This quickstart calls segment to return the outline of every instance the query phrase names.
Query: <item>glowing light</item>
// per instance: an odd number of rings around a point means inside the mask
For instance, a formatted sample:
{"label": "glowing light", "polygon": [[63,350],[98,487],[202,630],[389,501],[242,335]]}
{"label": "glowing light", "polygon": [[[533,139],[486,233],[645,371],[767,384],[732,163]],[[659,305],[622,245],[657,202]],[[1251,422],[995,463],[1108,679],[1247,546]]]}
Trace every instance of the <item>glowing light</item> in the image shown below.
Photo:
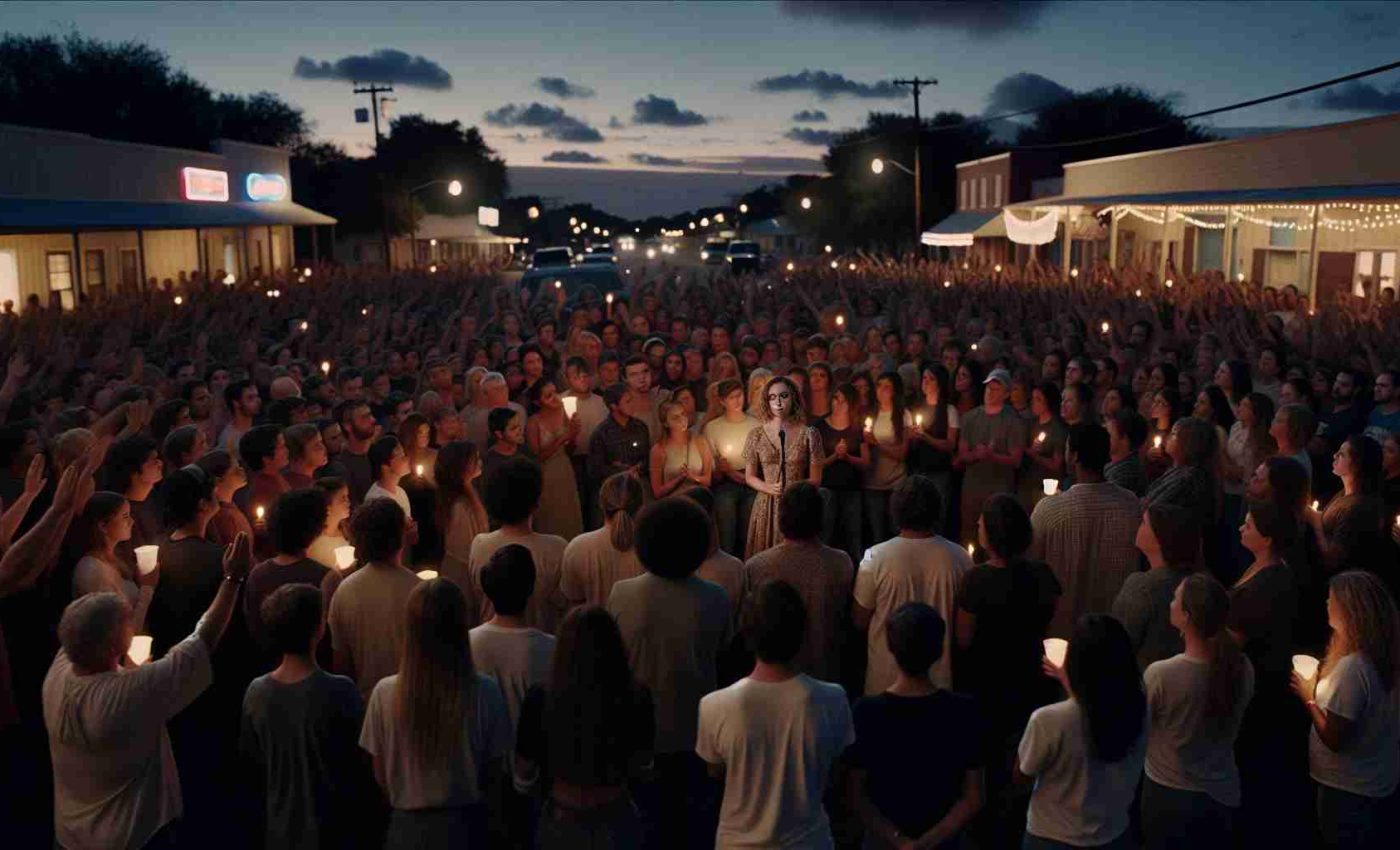
{"label": "glowing light", "polygon": [[710,223],[709,217],[703,217],[700,221],[700,227],[708,227]]}
{"label": "glowing light", "polygon": [[183,297],[178,295],[174,297],[173,302],[176,307],[183,305]]}
{"label": "glowing light", "polygon": [[453,179],[449,182],[447,191],[450,196],[456,197],[461,195],[463,191],[463,185],[460,180]]}
{"label": "glowing light", "polygon": [[566,416],[572,418],[577,411],[578,399],[572,396],[568,396],[561,399],[563,409]]}
{"label": "glowing light", "polygon": [[824,252],[829,254],[833,252],[833,246],[829,244],[824,245]]}
{"label": "glowing light", "polygon": [[716,213],[714,220],[718,223],[722,223],[726,220],[723,213]]}
{"label": "glowing light", "polygon": [[1141,289],[1136,289],[1135,292],[1135,296],[1140,298],[1142,297],[1142,293]]}
{"label": "glowing light", "polygon": [[1311,509],[1315,512],[1319,510],[1320,504],[1316,499],[1311,502]]}
{"label": "glowing light", "polygon": [[856,263],[852,262],[848,264],[848,270],[852,271],[856,270]]}
{"label": "glowing light", "polygon": [[872,431],[874,422],[872,417],[866,417],[864,421],[864,427],[867,432]]}
{"label": "glowing light", "polygon": [[1243,282],[1246,276],[1242,273],[1237,273],[1236,278],[1237,282]]}
{"label": "glowing light", "polygon": [[696,228],[696,222],[692,221],[688,223],[688,226],[690,230],[695,230]]}
{"label": "glowing light", "polygon": [[287,179],[278,174],[249,173],[245,180],[245,191],[250,200],[259,202],[280,201],[286,198],[288,191]]}
{"label": "glowing light", "polygon": [[589,226],[586,221],[582,221],[579,223],[580,229],[587,230]]}
{"label": "glowing light", "polygon": [[610,292],[606,294],[605,299],[607,304],[610,305],[614,302],[614,293]]}
{"label": "glowing light", "polygon": [[255,507],[255,517],[258,522],[263,522],[265,515],[265,508],[260,505]]}
{"label": "glowing light", "polygon": [[916,427],[922,427],[923,421],[923,417],[922,413],[915,414],[915,423]]}
{"label": "glowing light", "polygon": [[879,158],[876,158],[871,161],[870,166],[873,173],[878,175],[883,173],[885,166],[883,160]]}
{"label": "glowing light", "polygon": [[224,285],[228,286],[232,286],[236,283],[236,279],[234,274],[228,272],[223,280]]}
{"label": "glowing light", "polygon": [[156,545],[146,545],[135,547],[134,552],[136,556],[138,564],[138,569],[141,575],[147,575],[154,571],[157,565],[159,547]]}
{"label": "glowing light", "polygon": [[749,210],[749,206],[745,203],[741,203],[738,208],[738,211],[742,214],[747,214]]}
{"label": "glowing light", "polygon": [[605,237],[609,237],[610,235],[610,230],[608,229],[604,229],[601,234]]}
{"label": "glowing light", "polygon": [[434,264],[429,266],[428,270],[430,274],[435,274],[437,270],[437,266]]}
{"label": "glowing light", "polygon": [[655,249],[649,248],[646,251],[646,255],[647,259],[654,259],[656,255]]}
{"label": "glowing light", "polygon": [[994,265],[994,271],[998,274],[1002,273],[1003,268],[1001,264]]}
{"label": "glowing light", "polygon": [[1057,668],[1062,668],[1065,662],[1068,646],[1068,641],[1062,638],[1046,638],[1043,643],[1045,657],[1051,664]]}
{"label": "glowing light", "polygon": [[1042,479],[1043,492],[1047,496],[1051,496],[1057,494],[1059,489],[1059,480],[1051,478]]}
{"label": "glowing light", "polygon": [[599,235],[601,232],[601,228],[597,226],[592,227],[592,231],[595,235]]}
{"label": "glowing light", "polygon": [[306,320],[300,323],[300,331],[305,332],[309,329],[309,324]]}
{"label": "glowing light", "polygon": [[839,267],[839,263],[835,260],[831,261],[830,266],[832,269],[836,269]]}
{"label": "glowing light", "polygon": [[355,556],[355,551],[353,546],[347,545],[334,548],[334,553],[337,565],[342,570],[347,569],[353,565]]}
{"label": "glowing light", "polygon": [[1043,431],[1038,434],[1035,442],[1043,442],[1047,437],[1047,433]]}
{"label": "glowing light", "polygon": [[806,210],[810,210],[812,207],[812,200],[808,197],[803,197],[800,203],[801,209]]}
{"label": "glowing light", "polygon": [[572,228],[572,233],[575,235],[579,235],[581,231],[579,227],[576,226]]}
{"label": "glowing light", "polygon": [[1310,681],[1316,676],[1319,666],[1319,660],[1315,657],[1303,654],[1292,655],[1292,668],[1303,680]]}
{"label": "glowing light", "polygon": [[362,316],[368,316],[370,312],[370,308],[367,306],[362,308],[361,313]]}
{"label": "glowing light", "polygon": [[[330,361],[322,361],[320,368],[324,375],[328,376],[330,373],[332,367]],[[368,308],[365,308],[361,313],[367,312]]]}
{"label": "glowing light", "polygon": [[977,343],[972,343],[970,347],[970,350],[974,351],[978,350],[978,346]]}
{"label": "glowing light", "polygon": [[557,290],[562,289],[562,280],[554,280],[554,286]]}
{"label": "glowing light", "polygon": [[1101,329],[1104,334],[1108,334],[1110,330],[1110,323],[1106,321],[1101,324]]}
{"label": "glowing light", "polygon": [[579,223],[577,217],[573,217],[571,216],[569,220],[570,226],[575,226]]}
{"label": "glowing light", "polygon": [[839,327],[843,326],[845,322],[844,315],[837,315],[835,318],[835,324]]}
{"label": "glowing light", "polygon": [[312,276],[313,272],[312,267],[306,267],[303,272],[303,276],[308,278]]}
{"label": "glowing light", "polygon": [[132,638],[127,655],[134,665],[139,666],[147,662],[151,656],[153,637],[144,635],[137,635]]}
{"label": "glowing light", "polygon": [[1171,279],[1165,279],[1165,287],[1169,289],[1173,287],[1174,281]]}
{"label": "glowing light", "polygon": [[786,270],[790,272],[795,270],[795,263],[789,261],[786,265]]}
{"label": "glowing light", "polygon": [[967,549],[969,556],[975,556],[975,549],[976,548],[974,543],[969,542],[967,545]]}
{"label": "glowing light", "polygon": [[423,581],[429,581],[438,578],[439,573],[435,570],[427,569],[416,572],[416,576]]}
{"label": "glowing light", "polygon": [[415,467],[415,475],[420,478],[424,476],[424,466],[421,464],[417,464]]}
{"label": "glowing light", "polygon": [[437,239],[432,237],[429,241],[431,246],[435,247],[437,244]]}
{"label": "glowing light", "polygon": [[944,288],[949,288],[952,286],[952,282],[949,280],[944,280],[943,284]]}
{"label": "glowing light", "polygon": [[1077,278],[1079,275],[1079,269],[1076,267],[1072,268],[1070,273],[1072,278]]}
{"label": "glowing light", "polygon": [[183,194],[186,200],[202,202],[227,202],[230,198],[228,173],[224,171],[194,167],[186,167],[181,170]]}
{"label": "glowing light", "polygon": [[1159,434],[1158,436],[1154,436],[1153,442],[1154,448],[1161,448],[1162,444],[1162,438]]}
{"label": "glowing light", "polygon": [[533,220],[539,218],[540,214],[540,209],[536,206],[532,206],[528,208],[527,214],[528,218]]}

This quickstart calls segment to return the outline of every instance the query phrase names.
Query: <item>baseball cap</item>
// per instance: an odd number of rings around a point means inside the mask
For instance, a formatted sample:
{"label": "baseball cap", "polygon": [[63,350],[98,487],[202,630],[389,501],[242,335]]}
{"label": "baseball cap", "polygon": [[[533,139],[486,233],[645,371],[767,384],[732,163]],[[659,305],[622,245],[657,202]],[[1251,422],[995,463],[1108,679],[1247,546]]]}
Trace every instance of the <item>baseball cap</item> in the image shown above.
{"label": "baseball cap", "polygon": [[1005,369],[1001,368],[997,368],[992,370],[983,381],[984,385],[996,381],[1002,383],[1004,387],[1009,387],[1011,380],[1010,373]]}

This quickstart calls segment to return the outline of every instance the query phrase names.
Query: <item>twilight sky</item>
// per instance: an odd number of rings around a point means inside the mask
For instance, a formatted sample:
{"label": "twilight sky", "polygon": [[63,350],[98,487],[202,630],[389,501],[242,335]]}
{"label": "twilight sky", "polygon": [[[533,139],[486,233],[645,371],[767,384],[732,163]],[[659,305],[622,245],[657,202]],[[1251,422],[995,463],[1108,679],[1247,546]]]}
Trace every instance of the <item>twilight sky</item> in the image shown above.
{"label": "twilight sky", "polygon": [[[971,114],[1004,112],[1044,103],[1067,91],[1128,82],[1173,98],[1187,112],[1279,91],[1391,61],[1400,31],[1400,4],[1357,2],[1063,2],[1017,3],[868,2],[710,2],[318,3],[6,3],[0,7],[0,30],[30,34],[75,31],[106,40],[141,39],[167,52],[178,65],[218,91],[271,90],[305,109],[318,133],[362,154],[371,143],[368,126],[354,124],[350,74],[394,78],[398,110],[477,124],[511,166],[562,166],[512,172],[515,189],[599,201],[600,180],[564,169],[713,173],[711,180],[616,173],[615,186],[673,186],[674,198],[662,202],[651,189],[638,189],[619,203],[678,209],[748,187],[759,176],[818,170],[826,133],[859,125],[870,110],[911,110],[910,99],[885,81],[916,74],[941,81],[924,95],[923,110],[955,109]],[[1400,73],[1394,72],[1345,87],[1220,116],[1214,127],[1250,127],[1325,123],[1400,110]]]}

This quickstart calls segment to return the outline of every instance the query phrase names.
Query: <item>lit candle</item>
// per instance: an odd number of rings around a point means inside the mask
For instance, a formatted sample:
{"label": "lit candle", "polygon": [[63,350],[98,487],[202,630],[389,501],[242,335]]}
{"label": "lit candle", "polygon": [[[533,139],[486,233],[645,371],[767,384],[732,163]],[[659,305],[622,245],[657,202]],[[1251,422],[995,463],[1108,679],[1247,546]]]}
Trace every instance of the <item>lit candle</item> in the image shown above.
{"label": "lit candle", "polygon": [[355,558],[355,548],[350,545],[335,547],[334,553],[337,566],[342,570],[348,569],[353,565]]}
{"label": "lit candle", "polygon": [[608,305],[611,305],[614,301],[614,295],[611,291],[605,295],[605,300]]}
{"label": "lit candle", "polygon": [[1046,658],[1054,667],[1061,668],[1064,666],[1068,645],[1068,641],[1061,638],[1048,638],[1043,641],[1044,653]]}
{"label": "lit candle", "polygon": [[368,316],[369,312],[369,307],[364,307],[361,312],[362,316]]}
{"label": "lit candle", "polygon": [[970,346],[970,350],[974,351],[978,350],[978,344],[973,342]]}
{"label": "lit candle", "polygon": [[975,544],[970,542],[967,545],[967,549],[969,556],[975,556]]}
{"label": "lit candle", "polygon": [[788,262],[786,266],[786,270],[790,272],[795,270],[795,264],[792,262]]}
{"label": "lit candle", "polygon": [[422,478],[424,473],[424,466],[421,464],[417,464],[415,467],[415,473],[417,477]]}
{"label": "lit candle", "polygon": [[1043,491],[1046,496],[1051,496],[1057,494],[1059,489],[1059,480],[1051,478],[1042,479]]}
{"label": "lit candle", "polygon": [[997,264],[996,266],[995,264],[994,271],[998,274],[1002,272],[1003,268],[1001,264]]}
{"label": "lit candle", "polygon": [[1047,433],[1043,431],[1038,434],[1035,442],[1043,442],[1047,437]]}
{"label": "lit candle", "polygon": [[1314,499],[1311,503],[1311,509],[1315,512],[1319,510],[1320,502]]}
{"label": "lit candle", "polygon": [[1154,448],[1161,448],[1162,444],[1162,438],[1159,434],[1158,436],[1154,436],[1153,442]]}
{"label": "lit candle", "polygon": [[265,510],[263,506],[260,505],[255,507],[255,518],[258,523],[262,523],[264,519],[265,514]]}
{"label": "lit candle", "polygon": [[562,405],[564,412],[567,417],[571,418],[577,413],[578,398],[570,396],[562,399]]}
{"label": "lit candle", "polygon": [[137,546],[134,551],[137,559],[138,569],[141,575],[148,575],[156,568],[158,555],[158,546],[154,545]]}
{"label": "lit candle", "polygon": [[915,423],[916,427],[922,427],[923,421],[923,417],[922,413],[917,413],[915,416]]}
{"label": "lit candle", "polygon": [[1141,289],[1136,289],[1135,292],[1135,296],[1140,298],[1142,297],[1142,293]]}
{"label": "lit candle", "polygon": [[313,275],[313,271],[310,267],[306,267],[304,271],[304,276],[309,278]]}
{"label": "lit candle", "polygon": [[562,280],[557,280],[553,283],[556,290],[562,289]]}
{"label": "lit candle", "polygon": [[1165,282],[1165,287],[1169,289],[1173,287],[1173,283],[1174,283],[1172,279],[1166,279]]}
{"label": "lit candle", "polygon": [[1110,323],[1106,321],[1101,324],[1101,329],[1104,334],[1108,334],[1110,330]]}
{"label": "lit candle", "polygon": [[153,637],[145,635],[135,635],[132,639],[127,655],[130,660],[137,666],[144,664],[151,656]]}
{"label": "lit candle", "polygon": [[436,570],[426,569],[416,573],[417,577],[422,581],[426,581],[438,578],[438,573]]}
{"label": "lit candle", "polygon": [[306,321],[302,321],[300,325],[300,330],[304,332],[308,330],[310,324]]}
{"label": "lit candle", "polygon": [[1294,671],[1304,680],[1310,681],[1316,676],[1319,665],[1319,660],[1315,657],[1303,654],[1292,655],[1292,666]]}
{"label": "lit candle", "polygon": [[838,314],[835,318],[835,324],[839,327],[844,325],[844,316]]}
{"label": "lit candle", "polygon": [[434,264],[430,265],[428,270],[430,274],[436,273],[438,267]]}
{"label": "lit candle", "polygon": [[331,370],[331,363],[328,361],[322,361],[321,366],[321,370],[324,375],[328,376]]}
{"label": "lit candle", "polygon": [[868,432],[873,430],[873,418],[869,417],[866,417],[864,422],[865,430]]}
{"label": "lit candle", "polygon": [[1071,270],[1071,277],[1076,278],[1079,276],[1079,269],[1076,267]]}
{"label": "lit candle", "polygon": [[944,288],[950,288],[952,284],[950,280],[945,280],[943,283]]}
{"label": "lit candle", "polygon": [[176,295],[173,300],[174,305],[178,307],[178,306],[182,305],[183,301],[183,297]]}

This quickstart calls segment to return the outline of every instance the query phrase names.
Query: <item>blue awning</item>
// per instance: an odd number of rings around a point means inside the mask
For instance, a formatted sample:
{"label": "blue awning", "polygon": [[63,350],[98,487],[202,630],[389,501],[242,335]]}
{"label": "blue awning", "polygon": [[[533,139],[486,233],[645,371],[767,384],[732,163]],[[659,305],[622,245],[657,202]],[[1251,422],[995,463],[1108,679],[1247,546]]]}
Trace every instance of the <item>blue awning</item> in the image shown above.
{"label": "blue awning", "polygon": [[1012,204],[1017,209],[1059,206],[1103,207],[1121,205],[1170,206],[1209,205],[1239,205],[1281,203],[1323,203],[1331,201],[1353,201],[1392,200],[1400,198],[1400,184],[1383,183],[1343,186],[1318,186],[1260,189],[1227,189],[1148,193],[1133,193],[1093,196],[1072,196],[1066,195],[1042,198]]}
{"label": "blue awning", "polygon": [[292,202],[240,203],[154,202],[142,201],[66,200],[12,197],[0,197],[0,232],[55,232],[146,229],[153,230],[259,226],[302,226],[335,224],[337,220]]}
{"label": "blue awning", "polygon": [[994,219],[999,219],[1002,211],[998,208],[990,210],[966,211],[953,213],[922,234],[921,241],[924,245],[947,247],[964,247],[971,246],[976,233]]}

